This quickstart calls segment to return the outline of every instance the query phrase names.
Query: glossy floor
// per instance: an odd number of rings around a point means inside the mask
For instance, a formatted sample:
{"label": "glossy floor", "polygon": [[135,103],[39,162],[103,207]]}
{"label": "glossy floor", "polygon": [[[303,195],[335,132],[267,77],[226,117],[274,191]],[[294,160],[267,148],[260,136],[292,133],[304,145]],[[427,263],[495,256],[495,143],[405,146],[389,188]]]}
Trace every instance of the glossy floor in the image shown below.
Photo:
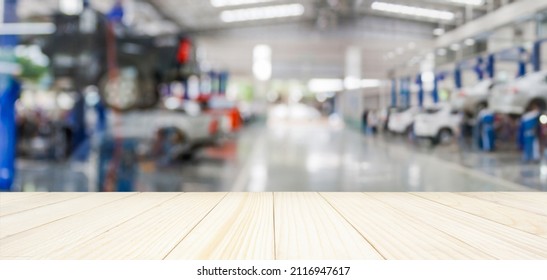
{"label": "glossy floor", "polygon": [[[382,136],[366,136],[353,129],[330,126],[325,123],[308,123],[304,124],[278,124],[274,125],[256,124],[247,127],[235,138],[226,141],[217,147],[202,150],[192,161],[159,168],[152,162],[141,162],[134,190],[139,191],[490,191],[547,190],[547,166],[539,164],[522,164],[518,153],[514,151],[487,154],[461,149],[456,145],[431,149],[426,145],[414,145],[401,138]],[[18,165],[19,173],[16,189],[28,191],[96,191],[96,160],[85,163],[57,163],[21,160]]]}

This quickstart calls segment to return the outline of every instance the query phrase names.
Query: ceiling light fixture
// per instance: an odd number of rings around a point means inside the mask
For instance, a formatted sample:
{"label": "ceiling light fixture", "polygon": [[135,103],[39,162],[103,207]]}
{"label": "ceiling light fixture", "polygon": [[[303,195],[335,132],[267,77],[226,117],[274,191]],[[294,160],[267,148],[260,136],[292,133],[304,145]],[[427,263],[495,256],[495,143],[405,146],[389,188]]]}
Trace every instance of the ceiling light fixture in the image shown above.
{"label": "ceiling light fixture", "polygon": [[484,5],[485,1],[483,0],[449,0],[449,2],[451,2],[459,4],[475,6],[479,6]]}
{"label": "ceiling light fixture", "polygon": [[476,41],[474,39],[470,38],[469,38],[465,40],[464,43],[467,46],[471,46],[475,45]]}
{"label": "ceiling light fixture", "polygon": [[405,15],[435,19],[449,21],[455,20],[455,14],[451,12],[447,11],[437,10],[404,5],[396,4],[381,2],[372,2],[371,8],[374,10]]}
{"label": "ceiling light fixture", "polygon": [[444,34],[445,32],[446,31],[442,28],[437,28],[433,30],[433,34],[436,36],[440,36]]}
{"label": "ceiling light fixture", "polygon": [[452,44],[450,47],[451,50],[454,51],[459,51],[461,47],[460,45],[456,43],[457,44]]}
{"label": "ceiling light fixture", "polygon": [[212,6],[217,8],[229,6],[235,6],[246,5],[262,3],[271,2],[275,1],[273,0],[210,0]]}
{"label": "ceiling light fixture", "polygon": [[285,5],[281,5],[262,7],[249,8],[233,10],[229,10],[221,12],[220,17],[222,21],[227,23],[236,22],[259,20],[279,18],[300,16],[304,14],[305,10],[304,6],[301,4],[289,4]]}

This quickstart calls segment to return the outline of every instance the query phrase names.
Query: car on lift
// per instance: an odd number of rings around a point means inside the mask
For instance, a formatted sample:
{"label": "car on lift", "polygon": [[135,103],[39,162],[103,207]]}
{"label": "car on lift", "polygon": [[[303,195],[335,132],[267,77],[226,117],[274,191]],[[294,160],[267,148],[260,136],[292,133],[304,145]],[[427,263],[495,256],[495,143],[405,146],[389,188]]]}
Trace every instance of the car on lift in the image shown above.
{"label": "car on lift", "polygon": [[388,122],[388,131],[393,133],[400,134],[407,134],[412,132],[412,124],[413,126],[415,116],[420,112],[420,108],[414,106],[406,109],[400,109],[395,112],[391,112]]}
{"label": "car on lift", "polygon": [[471,87],[464,88],[460,90],[453,93],[451,100],[451,104],[454,110],[460,110],[471,116],[477,115],[479,111],[483,108],[488,107],[488,99],[492,90],[496,87],[503,87],[505,83],[497,81],[490,79],[486,79],[482,81]]}
{"label": "car on lift", "polygon": [[547,109],[547,71],[540,71],[542,72],[531,73],[522,77],[503,87],[495,87],[492,92],[491,96],[488,101],[489,106],[494,112],[515,115],[521,115],[531,108],[532,106],[536,106],[543,111]]}
{"label": "car on lift", "polygon": [[[154,37],[139,35],[126,27],[111,23],[103,14],[88,8],[81,15],[54,14],[53,21],[56,26],[55,33],[44,39],[43,49],[50,59],[54,84],[63,84],[63,90],[84,93],[87,87],[96,87],[104,103],[110,108],[119,113],[111,121],[110,127],[114,135],[131,138],[138,136],[142,139],[150,139],[157,136],[158,131],[174,130],[187,148],[184,153],[193,152],[195,147],[214,142],[217,136],[218,122],[217,117],[205,113],[191,114],[186,109],[172,110],[163,106],[161,89],[186,82],[192,76],[199,76],[195,49],[190,39],[184,36],[173,35]],[[200,107],[188,101],[187,107]]]}
{"label": "car on lift", "polygon": [[462,116],[459,111],[454,108],[451,104],[443,103],[426,108],[420,113],[416,115],[414,123],[414,133],[416,137],[430,139],[435,144],[446,144],[450,143],[459,130],[460,125],[462,120]]}

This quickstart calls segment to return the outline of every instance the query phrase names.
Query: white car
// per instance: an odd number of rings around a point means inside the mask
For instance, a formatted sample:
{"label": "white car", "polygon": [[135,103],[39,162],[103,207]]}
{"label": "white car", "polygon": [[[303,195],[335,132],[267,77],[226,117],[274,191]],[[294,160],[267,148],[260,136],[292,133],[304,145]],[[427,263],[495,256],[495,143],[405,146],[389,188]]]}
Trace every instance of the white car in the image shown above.
{"label": "white car", "polygon": [[531,105],[537,105],[541,111],[547,109],[547,71],[541,71],[543,72],[532,73],[520,78],[504,87],[495,87],[488,102],[489,108],[496,112],[500,113],[521,115],[527,111]]}
{"label": "white car", "polygon": [[491,92],[494,87],[499,87],[503,86],[503,82],[498,82],[490,79],[486,79],[471,87],[462,89],[458,91],[454,92],[451,98],[451,104],[454,110],[460,110],[473,115],[476,115],[481,108],[487,107],[488,103],[488,98]]}
{"label": "white car", "polygon": [[449,143],[458,132],[462,118],[461,114],[450,105],[448,104],[440,104],[426,109],[415,117],[414,128],[414,134],[420,138],[430,138],[434,143],[445,144]]}
{"label": "white car", "polygon": [[219,125],[217,117],[208,114],[202,113],[198,115],[192,115],[182,112],[166,110],[149,110],[147,111],[123,113],[109,118],[110,122],[109,126],[110,132],[113,136],[124,138],[132,138],[146,140],[151,140],[156,136],[156,132],[161,129],[173,128],[179,131],[183,136],[188,147],[191,148],[205,144],[213,143],[216,139]]}
{"label": "white car", "polygon": [[406,133],[411,131],[412,125],[414,121],[414,117],[418,114],[420,109],[417,107],[411,107],[401,112],[395,112],[390,115],[388,122],[388,131],[395,133]]}

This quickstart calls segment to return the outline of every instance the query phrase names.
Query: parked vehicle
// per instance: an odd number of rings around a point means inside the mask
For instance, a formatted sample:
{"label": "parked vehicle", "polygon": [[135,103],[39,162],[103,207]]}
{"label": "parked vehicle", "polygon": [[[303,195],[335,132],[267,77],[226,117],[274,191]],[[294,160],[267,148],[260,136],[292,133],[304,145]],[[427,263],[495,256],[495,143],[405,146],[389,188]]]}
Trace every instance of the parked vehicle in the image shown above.
{"label": "parked vehicle", "polygon": [[110,134],[118,138],[139,139],[146,143],[150,143],[157,135],[153,132],[170,131],[174,131],[180,141],[184,143],[184,149],[180,150],[181,155],[193,154],[197,147],[215,143],[217,139],[219,128],[219,120],[217,116],[205,113],[191,114],[183,111],[161,110],[148,110],[145,115],[141,112],[126,112],[110,119]]}
{"label": "parked vehicle", "polygon": [[445,144],[450,143],[459,130],[462,119],[462,115],[449,104],[440,104],[425,109],[420,113],[416,115],[414,125],[414,134],[419,138],[427,138],[432,140],[436,144]]}
{"label": "parked vehicle", "polygon": [[504,87],[495,87],[493,90],[488,102],[489,108],[498,113],[521,115],[529,109],[533,105],[537,105],[541,111],[547,109],[547,71],[541,71],[543,72],[532,73],[520,78]]}
{"label": "parked vehicle", "polygon": [[454,93],[451,99],[451,104],[454,109],[463,111],[469,115],[474,116],[483,108],[488,107],[488,99],[492,90],[495,87],[500,87],[504,86],[504,83],[489,79],[482,81],[475,85],[471,87],[462,89]]}
{"label": "parked vehicle", "polygon": [[388,122],[388,130],[391,132],[401,134],[406,133],[410,133],[412,130],[412,126],[414,121],[414,117],[418,114],[420,110],[419,107],[411,107],[405,110],[391,113]]}

